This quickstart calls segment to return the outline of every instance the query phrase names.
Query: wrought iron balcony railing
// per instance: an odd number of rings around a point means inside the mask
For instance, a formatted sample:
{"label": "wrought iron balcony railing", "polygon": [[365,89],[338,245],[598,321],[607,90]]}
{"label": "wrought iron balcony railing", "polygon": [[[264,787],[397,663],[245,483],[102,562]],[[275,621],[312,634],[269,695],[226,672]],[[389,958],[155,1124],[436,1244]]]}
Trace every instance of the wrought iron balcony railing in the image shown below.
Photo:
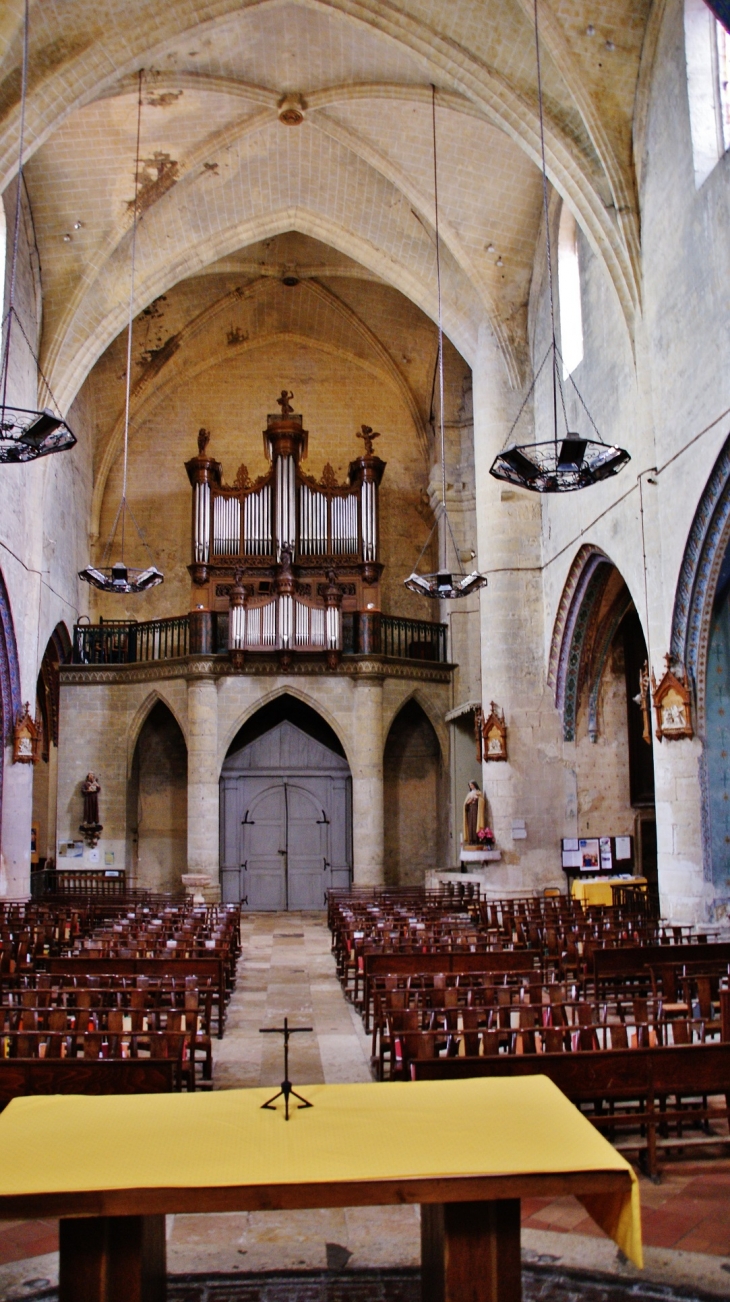
{"label": "wrought iron balcony railing", "polygon": [[[190,616],[185,616],[141,622],[101,620],[98,625],[80,623],[74,627],[73,663],[90,665],[119,664],[168,660],[184,657],[191,653]],[[385,615],[363,617],[347,612],[342,617],[342,649],[344,654],[379,654],[385,657],[448,663],[447,625]],[[228,611],[211,618],[209,648],[211,654],[228,654]],[[262,644],[261,651],[269,649]]]}
{"label": "wrought iron balcony railing", "polygon": [[444,663],[448,662],[447,645],[448,625],[384,615],[381,618],[381,652],[383,656],[433,661]]}
{"label": "wrought iron balcony railing", "polygon": [[171,618],[141,622],[133,621],[100,621],[99,625],[79,624],[74,627],[73,662],[77,664],[122,664],[173,659],[187,656],[189,649],[189,616]]}

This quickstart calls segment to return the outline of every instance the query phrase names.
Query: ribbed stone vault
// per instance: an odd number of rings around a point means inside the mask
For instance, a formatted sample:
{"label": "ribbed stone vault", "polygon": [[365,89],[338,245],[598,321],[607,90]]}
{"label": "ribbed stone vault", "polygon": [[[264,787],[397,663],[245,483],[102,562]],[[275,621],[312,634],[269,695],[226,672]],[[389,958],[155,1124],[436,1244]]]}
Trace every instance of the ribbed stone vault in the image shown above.
{"label": "ribbed stone vault", "polygon": [[[431,148],[431,85],[436,87],[444,273],[444,314],[448,333],[468,361],[474,353],[480,320],[489,319],[513,383],[524,377],[527,304],[540,212],[532,0],[408,0],[396,7],[381,0],[193,0],[173,5],[156,0],[59,0],[32,6],[31,76],[26,121],[26,174],[43,277],[42,361],[55,393],[66,408],[123,324],[128,281],[137,81],[145,69],[141,165],[143,208],[135,305],[138,312],[180,280],[253,243],[290,229],[323,240],[400,290],[432,318],[436,315]],[[574,208],[590,242],[604,260],[631,336],[639,303],[631,127],[649,0],[613,0],[600,6],[544,0],[542,8],[547,157],[551,181]],[[21,4],[10,0],[0,20],[0,175],[6,184],[16,168]],[[276,108],[286,93],[302,95],[306,111],[301,127],[283,127]]]}

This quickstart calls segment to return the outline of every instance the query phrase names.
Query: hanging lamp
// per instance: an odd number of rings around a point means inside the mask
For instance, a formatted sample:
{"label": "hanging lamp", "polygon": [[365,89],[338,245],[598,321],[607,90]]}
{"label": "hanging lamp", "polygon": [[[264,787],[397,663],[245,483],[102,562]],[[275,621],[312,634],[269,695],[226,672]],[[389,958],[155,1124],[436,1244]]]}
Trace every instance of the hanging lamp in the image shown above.
{"label": "hanging lamp", "polygon": [[19,328],[54,404],[55,400],[15,307],[15,294],[18,256],[23,176],[24,129],[27,92],[29,29],[29,4],[25,1],[24,14],[19,135],[19,156],[8,308],[3,324],[5,336],[0,374],[0,464],[25,463],[50,454],[67,450],[73,447],[77,440],[65,420],[48,408],[38,410],[17,407],[7,403],[11,336],[14,324]]}
{"label": "hanging lamp", "polygon": [[[557,344],[552,269],[552,257],[545,147],[543,98],[538,15],[538,0],[534,0],[534,19],[543,198],[551,337],[549,346],[507,437],[506,445],[493,462],[489,472],[494,477],[531,491],[543,493],[570,492],[590,486],[616,474],[632,459],[624,448],[604,443],[572,376],[568,377],[591,427],[590,437],[569,429],[561,373],[562,358]],[[517,425],[549,358],[552,375],[553,439],[531,443],[510,443]],[[562,412],[564,432],[559,434],[558,407]]]}
{"label": "hanging lamp", "polygon": [[[112,529],[100,566],[89,565],[77,574],[80,579],[101,590],[121,595],[143,592],[163,582],[164,576],[152,562],[152,556],[127,500],[129,424],[130,403],[136,245],[138,218],[138,201],[143,69],[139,73],[132,238],[131,243],[131,265],[127,344],[125,404],[123,447],[123,477],[121,498]],[[142,569],[129,566],[124,559],[127,513],[132,520],[139,538],[150,558],[150,566]],[[121,554],[119,559],[109,567],[108,563],[121,518]]]}
{"label": "hanging lamp", "polygon": [[[436,87],[432,84],[432,126],[436,256],[438,323],[438,359],[440,426],[441,501],[434,523],[419,557],[414,570],[404,581],[404,586],[419,595],[438,600],[451,600],[464,597],[487,585],[487,577],[475,571],[465,575],[452,530],[446,503],[443,334],[438,187],[436,123]],[[443,534],[443,566],[437,573],[417,574],[419,564],[442,517],[444,522]],[[455,574],[448,566],[448,539],[450,537],[460,574]]]}

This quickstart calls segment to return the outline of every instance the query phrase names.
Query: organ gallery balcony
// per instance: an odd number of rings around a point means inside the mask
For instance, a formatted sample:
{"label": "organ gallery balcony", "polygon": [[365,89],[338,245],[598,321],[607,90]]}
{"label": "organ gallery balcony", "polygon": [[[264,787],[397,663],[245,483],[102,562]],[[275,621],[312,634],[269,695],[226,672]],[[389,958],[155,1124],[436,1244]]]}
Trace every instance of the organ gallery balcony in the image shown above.
{"label": "organ gallery balcony", "polygon": [[340,483],[329,462],[318,481],[304,471],[310,435],[291,406],[292,393],[283,389],[277,403],[281,411],[267,416],[262,445],[269,468],[253,481],[245,464],[239,465],[232,485],[224,484],[222,464],[209,454],[210,432],[199,430],[196,454],[184,464],[191,490],[190,612],[143,622],[101,620],[95,625],[80,620],[74,630],[73,663],[79,666],[140,666],[182,661],[206,657],[214,673],[308,674],[373,672],[357,665],[375,659],[396,674],[395,661],[447,682],[450,672],[446,624],[381,614],[380,488],[387,465],[373,450],[380,433],[363,424],[356,436],[363,448],[350,462],[345,483]]}
{"label": "organ gallery balcony", "polygon": [[[77,666],[151,666],[160,662],[177,662],[207,658],[216,663],[218,673],[265,673],[278,666],[282,648],[276,636],[271,643],[247,652],[242,661],[237,660],[230,647],[230,612],[215,612],[205,633],[206,645],[201,645],[201,623],[194,613],[171,618],[146,621],[118,621],[101,619],[97,624],[81,621],[74,628],[72,663]],[[357,672],[357,662],[379,660],[385,672],[394,671],[397,663],[412,669],[433,667],[440,677],[450,672],[447,625],[369,612],[368,621],[360,621],[357,611],[342,614],[340,656],[334,670],[347,673]],[[297,672],[314,673],[332,672],[324,647],[299,650],[296,658]]]}

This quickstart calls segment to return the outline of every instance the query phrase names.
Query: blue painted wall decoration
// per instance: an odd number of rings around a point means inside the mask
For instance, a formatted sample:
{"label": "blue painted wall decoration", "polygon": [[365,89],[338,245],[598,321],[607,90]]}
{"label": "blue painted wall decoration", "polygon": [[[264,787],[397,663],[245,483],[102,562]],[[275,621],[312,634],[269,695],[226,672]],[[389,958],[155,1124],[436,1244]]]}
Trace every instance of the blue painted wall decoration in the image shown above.
{"label": "blue painted wall decoration", "polygon": [[[716,898],[730,896],[730,582],[726,582],[718,591],[711,618],[706,683],[706,774],[709,820],[711,876]],[[722,566],[726,571],[730,548]]]}

